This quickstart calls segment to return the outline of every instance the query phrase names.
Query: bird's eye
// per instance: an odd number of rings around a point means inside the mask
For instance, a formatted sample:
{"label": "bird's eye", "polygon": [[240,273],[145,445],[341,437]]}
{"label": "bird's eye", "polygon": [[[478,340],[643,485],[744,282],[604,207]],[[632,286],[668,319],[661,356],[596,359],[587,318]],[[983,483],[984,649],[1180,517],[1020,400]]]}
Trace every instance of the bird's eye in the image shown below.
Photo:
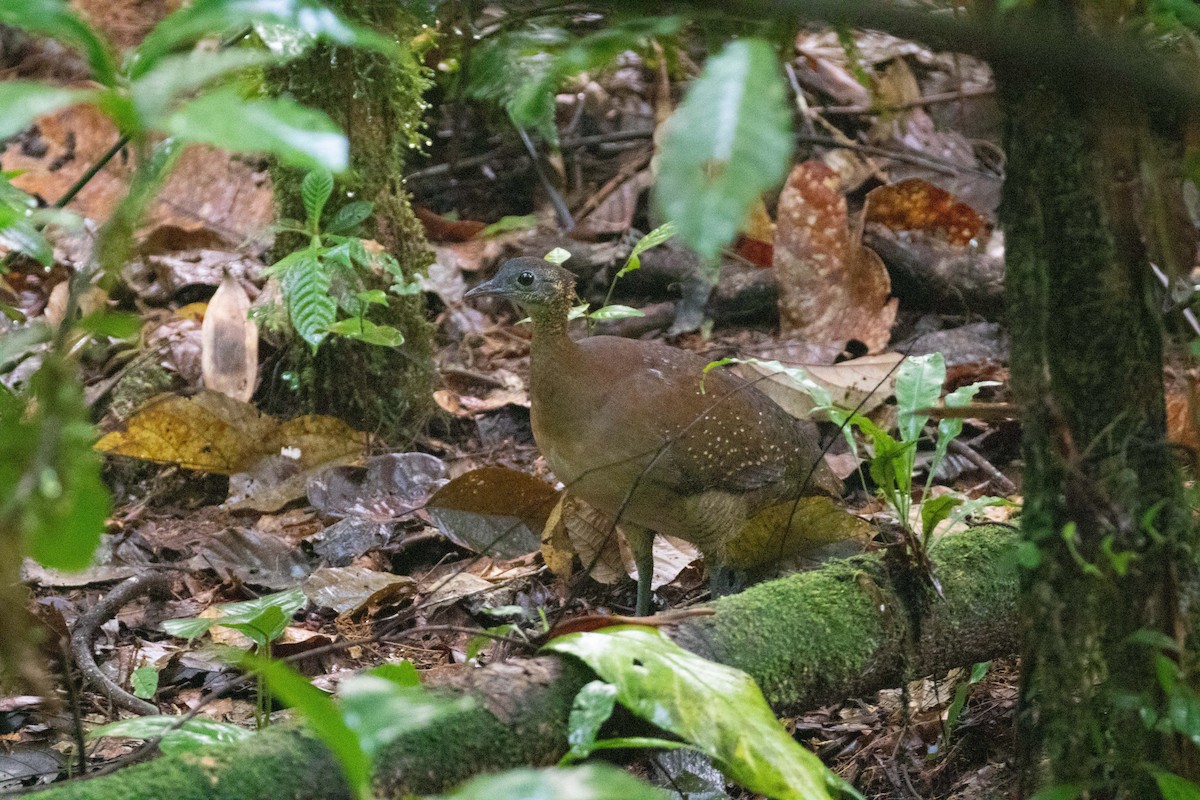
{"label": "bird's eye", "polygon": [[516,280],[519,285],[527,288],[533,284],[535,277],[533,272],[529,271],[524,271],[517,276]]}

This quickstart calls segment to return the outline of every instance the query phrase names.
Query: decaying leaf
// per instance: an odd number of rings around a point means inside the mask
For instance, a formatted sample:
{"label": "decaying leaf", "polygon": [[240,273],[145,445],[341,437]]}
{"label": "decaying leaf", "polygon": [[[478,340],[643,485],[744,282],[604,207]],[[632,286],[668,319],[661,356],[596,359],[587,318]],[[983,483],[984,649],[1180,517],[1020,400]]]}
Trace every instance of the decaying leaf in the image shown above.
{"label": "decaying leaf", "polygon": [[868,194],[865,215],[865,222],[878,222],[895,231],[920,231],[934,235],[954,245],[966,247],[973,241],[982,242],[988,230],[982,216],[971,207],[957,200],[954,195],[920,178],[910,178],[891,185],[878,187]]}
{"label": "decaying leaf", "polygon": [[254,322],[249,319],[250,299],[242,285],[233,275],[226,273],[219,287],[208,304],[201,329],[201,362],[203,382],[206,388],[244,402],[249,401],[257,384],[258,364],[258,330]]}
{"label": "decaying leaf", "polygon": [[[867,416],[894,394],[896,369],[904,355],[897,353],[882,353],[850,360],[832,365],[803,365],[799,367],[813,381],[828,391],[835,405]],[[791,415],[799,419],[811,419],[815,405],[811,396],[785,368],[770,361],[752,360],[738,364],[738,370]]]}
{"label": "decaying leaf", "polygon": [[361,454],[365,449],[368,437],[337,418],[312,415],[282,422],[261,413],[253,406],[215,392],[204,391],[191,397],[161,395],[147,402],[117,429],[102,437],[95,447],[101,452],[163,463],[172,463],[197,471],[228,475],[248,471],[262,458],[283,453],[294,459],[303,470],[352,454]]}
{"label": "decaying leaf", "polygon": [[350,566],[345,568],[323,567],[316,570],[300,585],[306,597],[317,607],[332,609],[340,615],[352,614],[371,606],[377,606],[397,601],[414,593],[416,581],[412,577],[380,572],[361,567]]}
{"label": "decaying leaf", "polygon": [[810,160],[794,167],[780,197],[774,251],[780,289],[780,314],[784,335],[798,335],[812,341],[843,343],[854,339],[864,344],[869,352],[877,352],[887,346],[898,303],[890,297],[890,278],[880,258],[851,235],[845,198],[840,194],[838,176],[821,161]]}
{"label": "decaying leaf", "polygon": [[726,547],[726,561],[731,567],[747,569],[770,563],[783,562],[809,553],[822,546],[852,539],[867,540],[875,530],[870,523],[848,512],[829,497],[818,496],[801,498],[773,506],[756,515]]}
{"label": "decaying leaf", "polygon": [[553,486],[526,473],[501,467],[483,467],[460,476],[438,490],[428,502],[427,511],[441,532],[456,544],[472,551],[503,558],[514,558],[539,549],[540,535],[556,502],[557,492]]}
{"label": "decaying leaf", "polygon": [[627,572],[614,530],[611,518],[568,492],[563,492],[548,519],[542,533],[542,553],[544,562],[556,576],[565,579],[571,575],[576,554],[585,570],[590,569],[590,576],[599,583],[612,584],[626,576]]}

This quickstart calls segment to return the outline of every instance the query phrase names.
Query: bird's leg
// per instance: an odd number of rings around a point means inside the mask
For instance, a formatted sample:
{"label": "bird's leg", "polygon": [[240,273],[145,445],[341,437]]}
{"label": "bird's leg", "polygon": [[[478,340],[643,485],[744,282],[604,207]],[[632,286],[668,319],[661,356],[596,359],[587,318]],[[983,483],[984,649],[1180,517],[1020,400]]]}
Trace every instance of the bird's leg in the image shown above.
{"label": "bird's leg", "polygon": [[653,547],[654,531],[644,527],[623,523],[621,527],[632,552],[638,575],[637,588],[636,616],[646,616],[650,615],[651,591],[651,582],[653,574]]}

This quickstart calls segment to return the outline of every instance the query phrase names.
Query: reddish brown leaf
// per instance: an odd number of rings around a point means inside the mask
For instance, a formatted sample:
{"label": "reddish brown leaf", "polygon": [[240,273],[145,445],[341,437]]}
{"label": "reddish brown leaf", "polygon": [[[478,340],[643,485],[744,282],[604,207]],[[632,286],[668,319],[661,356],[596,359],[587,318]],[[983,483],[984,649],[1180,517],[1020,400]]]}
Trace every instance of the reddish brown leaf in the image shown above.
{"label": "reddish brown leaf", "polygon": [[413,205],[414,213],[425,229],[427,235],[432,241],[443,242],[464,242],[471,239],[486,227],[485,223],[473,220],[451,220],[441,216],[426,208]]}
{"label": "reddish brown leaf", "polygon": [[897,309],[896,300],[889,299],[890,280],[880,258],[851,237],[846,202],[840,192],[837,174],[821,161],[811,160],[794,167],[780,197],[773,255],[780,286],[780,313],[784,336],[798,336],[813,342],[831,342],[841,345],[852,339],[862,342],[870,352],[880,351],[887,345]]}
{"label": "reddish brown leaf", "polygon": [[940,237],[953,244],[966,247],[973,240],[981,241],[988,231],[981,215],[968,205],[960,202],[950,193],[919,178],[911,178],[895,184],[876,188],[867,195],[866,222],[879,222],[895,231],[922,231]]}

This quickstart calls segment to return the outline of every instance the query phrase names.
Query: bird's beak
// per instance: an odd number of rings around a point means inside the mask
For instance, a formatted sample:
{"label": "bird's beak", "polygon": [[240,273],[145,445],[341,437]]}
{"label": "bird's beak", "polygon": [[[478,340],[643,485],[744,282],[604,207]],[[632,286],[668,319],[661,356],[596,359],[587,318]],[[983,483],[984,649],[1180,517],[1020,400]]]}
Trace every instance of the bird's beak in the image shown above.
{"label": "bird's beak", "polygon": [[501,295],[504,293],[503,289],[495,284],[495,280],[493,279],[475,286],[464,294],[464,299]]}

